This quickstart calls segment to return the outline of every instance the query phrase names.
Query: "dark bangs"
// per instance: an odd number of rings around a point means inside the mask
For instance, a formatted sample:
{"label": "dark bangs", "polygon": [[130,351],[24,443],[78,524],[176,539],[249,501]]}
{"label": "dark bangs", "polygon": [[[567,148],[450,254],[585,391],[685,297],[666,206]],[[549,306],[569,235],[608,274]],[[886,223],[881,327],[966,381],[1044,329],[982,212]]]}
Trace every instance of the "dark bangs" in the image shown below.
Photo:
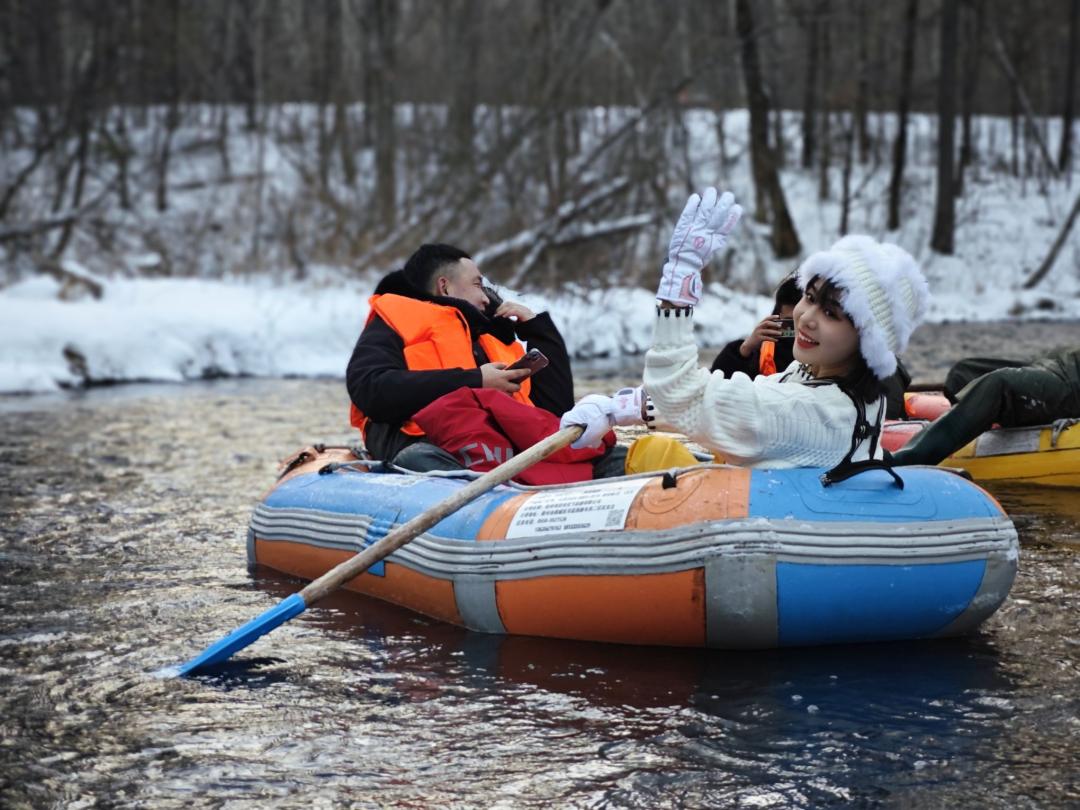
{"label": "dark bangs", "polygon": [[841,312],[850,323],[851,319],[842,305],[840,298],[844,288],[829,280],[824,280],[819,276],[814,276],[807,284],[807,290],[816,283],[820,284],[814,293],[820,306]]}

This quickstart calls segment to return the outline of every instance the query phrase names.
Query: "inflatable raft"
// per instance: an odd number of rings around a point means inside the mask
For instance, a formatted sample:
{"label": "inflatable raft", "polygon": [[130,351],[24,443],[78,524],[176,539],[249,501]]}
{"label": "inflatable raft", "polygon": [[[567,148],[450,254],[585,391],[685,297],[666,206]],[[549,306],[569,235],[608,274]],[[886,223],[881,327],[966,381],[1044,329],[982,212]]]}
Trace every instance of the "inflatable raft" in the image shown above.
{"label": "inflatable raft", "polygon": [[[1018,547],[1015,527],[990,495],[957,475],[934,468],[905,468],[903,490],[883,471],[874,470],[824,489],[815,469],[756,471],[724,466],[707,467],[540,489],[504,485],[479,498],[347,584],[348,588],[475,631],[639,644],[728,648],[761,648],[945,636],[969,632],[995,611],[1007,595],[1016,572]],[[309,451],[253,510],[248,541],[248,562],[306,579],[315,578],[464,485],[461,478],[370,472],[343,450]]]}
{"label": "inflatable raft", "polygon": [[[987,431],[943,461],[941,466],[966,469],[977,481],[1007,480],[1047,486],[1080,487],[1080,422],[1057,429],[1052,425],[1016,428],[998,428]],[[951,406],[942,394],[919,394],[905,395],[906,409],[912,420],[888,421],[883,428],[882,445],[886,450],[895,451],[904,445]]]}

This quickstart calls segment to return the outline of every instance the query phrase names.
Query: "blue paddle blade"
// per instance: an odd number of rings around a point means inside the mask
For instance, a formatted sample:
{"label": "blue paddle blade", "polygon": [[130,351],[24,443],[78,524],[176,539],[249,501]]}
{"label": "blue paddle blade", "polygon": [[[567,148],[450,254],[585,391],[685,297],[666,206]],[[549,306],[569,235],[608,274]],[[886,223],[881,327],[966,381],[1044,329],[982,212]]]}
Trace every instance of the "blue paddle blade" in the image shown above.
{"label": "blue paddle blade", "polygon": [[199,669],[224,662],[235,652],[246,647],[262,636],[306,610],[306,605],[300,594],[296,593],[212,645],[197,657],[169,672],[174,675],[185,676],[195,673]]}

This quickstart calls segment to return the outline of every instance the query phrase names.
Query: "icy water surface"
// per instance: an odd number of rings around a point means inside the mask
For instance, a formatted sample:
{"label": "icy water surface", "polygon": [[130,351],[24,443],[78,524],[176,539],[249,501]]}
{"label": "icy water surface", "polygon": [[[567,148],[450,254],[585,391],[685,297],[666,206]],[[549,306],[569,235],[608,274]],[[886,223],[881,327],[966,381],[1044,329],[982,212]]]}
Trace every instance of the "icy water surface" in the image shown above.
{"label": "icy water surface", "polygon": [[[245,567],[245,532],[249,509],[274,479],[276,460],[306,443],[347,439],[341,381],[245,381],[182,386],[131,386],[72,396],[0,400],[0,706],[0,806],[7,807],[616,807],[1060,807],[1080,804],[1079,658],[1080,492],[1018,489],[996,490],[1021,531],[1021,569],[1011,597],[977,637],[960,640],[747,654],[621,647],[473,634],[353,595],[334,595],[249,648],[221,675],[186,680],[157,678],[155,670],[182,661],[297,588],[298,583]],[[599,391],[623,380],[592,382]]]}

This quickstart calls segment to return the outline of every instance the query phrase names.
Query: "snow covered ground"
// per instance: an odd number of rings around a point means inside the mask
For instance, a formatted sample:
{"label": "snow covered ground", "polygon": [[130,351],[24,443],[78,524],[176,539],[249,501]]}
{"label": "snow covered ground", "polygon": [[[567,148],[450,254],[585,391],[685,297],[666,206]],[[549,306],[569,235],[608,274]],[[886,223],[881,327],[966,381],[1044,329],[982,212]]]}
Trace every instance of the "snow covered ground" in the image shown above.
{"label": "snow covered ground", "polygon": [[[304,282],[271,280],[276,274],[239,276],[225,271],[216,279],[131,278],[130,266],[141,261],[133,250],[126,273],[109,274],[76,244],[63,266],[100,284],[101,297],[64,290],[52,277],[32,276],[0,291],[0,393],[43,392],[95,382],[189,380],[222,375],[291,376],[342,375],[352,346],[367,314],[366,302],[379,274],[360,277],[344,268],[313,268]],[[1032,292],[1020,289],[1024,280],[1040,264],[1080,188],[1080,168],[1069,178],[1045,183],[1011,176],[997,162],[984,158],[957,204],[956,256],[935,255],[928,247],[933,215],[934,169],[925,161],[911,166],[904,201],[904,225],[897,233],[884,231],[888,165],[856,166],[850,230],[898,242],[921,261],[934,295],[931,320],[1080,319],[1080,232],[1075,232],[1046,279]],[[570,289],[544,294],[506,295],[552,313],[575,357],[582,358],[643,352],[649,344],[653,298],[650,290],[615,286],[607,289]],[[790,168],[783,173],[784,190],[806,254],[831,243],[838,237],[840,174],[836,166],[831,200],[818,201],[818,175]],[[770,309],[770,299],[711,283],[697,319],[700,344],[715,346],[746,333]],[[689,128],[694,185],[721,184],[752,205],[752,190],[745,151],[725,173],[716,158],[716,122],[711,113]],[[796,264],[771,259],[764,232],[747,217],[732,242],[730,284],[751,288],[753,279],[774,283]],[[982,120],[983,151],[1004,149],[1006,121]],[[728,151],[737,150],[746,125],[745,114],[727,113]],[[913,124],[913,153],[932,135],[933,118],[919,116]],[[599,269],[597,275],[617,278],[619,268]],[[672,222],[682,204],[672,203]],[[797,118],[787,129],[797,131]]]}

